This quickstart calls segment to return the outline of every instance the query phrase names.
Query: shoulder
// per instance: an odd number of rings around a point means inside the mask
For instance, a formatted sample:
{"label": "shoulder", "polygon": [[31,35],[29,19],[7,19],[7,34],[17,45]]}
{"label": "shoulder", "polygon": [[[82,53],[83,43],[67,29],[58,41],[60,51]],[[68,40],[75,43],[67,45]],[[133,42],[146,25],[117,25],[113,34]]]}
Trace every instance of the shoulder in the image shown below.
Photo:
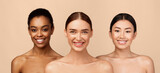
{"label": "shoulder", "polygon": [[108,60],[110,58],[110,54],[106,54],[108,55],[102,55],[95,57],[98,59],[104,60]]}
{"label": "shoulder", "polygon": [[26,59],[25,55],[21,55],[16,57],[12,60],[11,67],[12,72],[16,72],[15,71],[17,72],[18,70],[19,72],[25,62],[26,60]]}
{"label": "shoulder", "polygon": [[138,62],[140,62],[140,63],[145,65],[149,65],[153,64],[153,60],[148,56],[140,55],[137,57]]}
{"label": "shoulder", "polygon": [[113,72],[113,68],[111,64],[107,61],[105,60],[101,60],[101,59],[97,61],[97,64],[101,72],[102,71],[109,73],[112,73]]}
{"label": "shoulder", "polygon": [[12,60],[12,64],[14,65],[18,65],[25,62],[26,60],[26,56],[25,55],[21,55],[16,57]]}
{"label": "shoulder", "polygon": [[12,61],[12,64],[20,64],[24,63],[27,59],[27,58],[30,54],[30,52],[31,51],[27,52],[14,58]]}
{"label": "shoulder", "polygon": [[60,63],[56,60],[54,61],[53,61],[47,64],[45,68],[45,73],[49,73],[58,72],[58,67],[59,69]]}
{"label": "shoulder", "polygon": [[148,72],[146,73],[154,73],[154,64],[152,59],[148,56],[140,55],[142,56],[137,57],[138,61],[143,68]]}

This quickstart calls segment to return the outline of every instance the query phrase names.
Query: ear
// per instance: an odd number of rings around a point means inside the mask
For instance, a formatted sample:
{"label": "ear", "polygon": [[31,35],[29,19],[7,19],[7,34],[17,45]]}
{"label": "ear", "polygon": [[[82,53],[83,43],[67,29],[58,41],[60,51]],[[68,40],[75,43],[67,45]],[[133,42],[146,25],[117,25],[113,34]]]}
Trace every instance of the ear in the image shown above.
{"label": "ear", "polygon": [[109,36],[112,40],[112,33],[113,32],[109,31]]}
{"label": "ear", "polygon": [[137,32],[135,32],[133,36],[133,39],[135,39],[137,35]]}
{"label": "ear", "polygon": [[51,29],[51,35],[52,35],[54,31],[54,27],[52,28]]}
{"label": "ear", "polygon": [[68,30],[64,29],[64,33],[67,38],[67,31]]}

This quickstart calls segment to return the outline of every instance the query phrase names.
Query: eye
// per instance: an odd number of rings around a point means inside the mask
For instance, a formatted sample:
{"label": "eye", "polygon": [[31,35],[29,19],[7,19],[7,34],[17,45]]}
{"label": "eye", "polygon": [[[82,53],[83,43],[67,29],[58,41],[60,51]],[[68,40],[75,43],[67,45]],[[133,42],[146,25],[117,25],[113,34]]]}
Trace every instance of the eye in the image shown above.
{"label": "eye", "polygon": [[130,33],[132,31],[126,31],[126,33]]}
{"label": "eye", "polygon": [[119,30],[115,30],[115,32],[121,32]]}
{"label": "eye", "polygon": [[31,29],[32,32],[36,32],[38,30],[34,29]]}
{"label": "eye", "polygon": [[82,31],[83,34],[87,34],[89,32],[87,31]]}
{"label": "eye", "polygon": [[48,29],[42,29],[42,31],[48,31]]}
{"label": "eye", "polygon": [[68,33],[76,33],[76,31],[71,31]]}

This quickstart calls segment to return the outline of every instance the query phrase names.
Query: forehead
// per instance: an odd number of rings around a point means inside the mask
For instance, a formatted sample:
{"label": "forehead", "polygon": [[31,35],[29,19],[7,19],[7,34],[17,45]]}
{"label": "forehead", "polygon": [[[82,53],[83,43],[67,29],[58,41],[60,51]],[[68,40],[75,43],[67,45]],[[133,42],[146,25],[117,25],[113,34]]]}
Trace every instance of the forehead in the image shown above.
{"label": "forehead", "polygon": [[134,28],[132,24],[133,23],[131,23],[127,20],[120,20],[116,22],[113,26],[113,28],[117,27],[122,28],[129,28],[133,29]]}
{"label": "forehead", "polygon": [[39,26],[50,25],[49,19],[47,17],[43,16],[39,16],[32,18],[32,20],[30,22],[30,26]]}
{"label": "forehead", "polygon": [[79,19],[78,19],[76,20],[75,20],[69,23],[67,27],[67,29],[90,29],[90,24],[83,20]]}

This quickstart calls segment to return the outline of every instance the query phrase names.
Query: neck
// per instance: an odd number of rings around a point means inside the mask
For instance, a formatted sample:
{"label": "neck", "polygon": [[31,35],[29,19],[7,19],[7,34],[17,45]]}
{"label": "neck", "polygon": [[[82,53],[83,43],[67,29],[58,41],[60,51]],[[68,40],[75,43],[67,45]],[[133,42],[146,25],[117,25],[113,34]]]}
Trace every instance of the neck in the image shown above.
{"label": "neck", "polygon": [[131,52],[130,47],[128,48],[123,49],[115,48],[115,51],[113,53],[115,57],[122,58],[126,58],[133,57],[134,53],[132,52]]}
{"label": "neck", "polygon": [[33,47],[32,51],[33,55],[37,55],[42,56],[48,55],[53,51],[51,47],[49,46],[51,45],[48,45],[42,48],[40,48],[36,46]]}
{"label": "neck", "polygon": [[65,56],[68,60],[69,63],[77,65],[86,64],[93,62],[93,59],[95,59],[91,56],[89,54],[86,49],[82,51],[78,51],[78,52],[73,50],[72,48],[70,52],[67,56]]}

